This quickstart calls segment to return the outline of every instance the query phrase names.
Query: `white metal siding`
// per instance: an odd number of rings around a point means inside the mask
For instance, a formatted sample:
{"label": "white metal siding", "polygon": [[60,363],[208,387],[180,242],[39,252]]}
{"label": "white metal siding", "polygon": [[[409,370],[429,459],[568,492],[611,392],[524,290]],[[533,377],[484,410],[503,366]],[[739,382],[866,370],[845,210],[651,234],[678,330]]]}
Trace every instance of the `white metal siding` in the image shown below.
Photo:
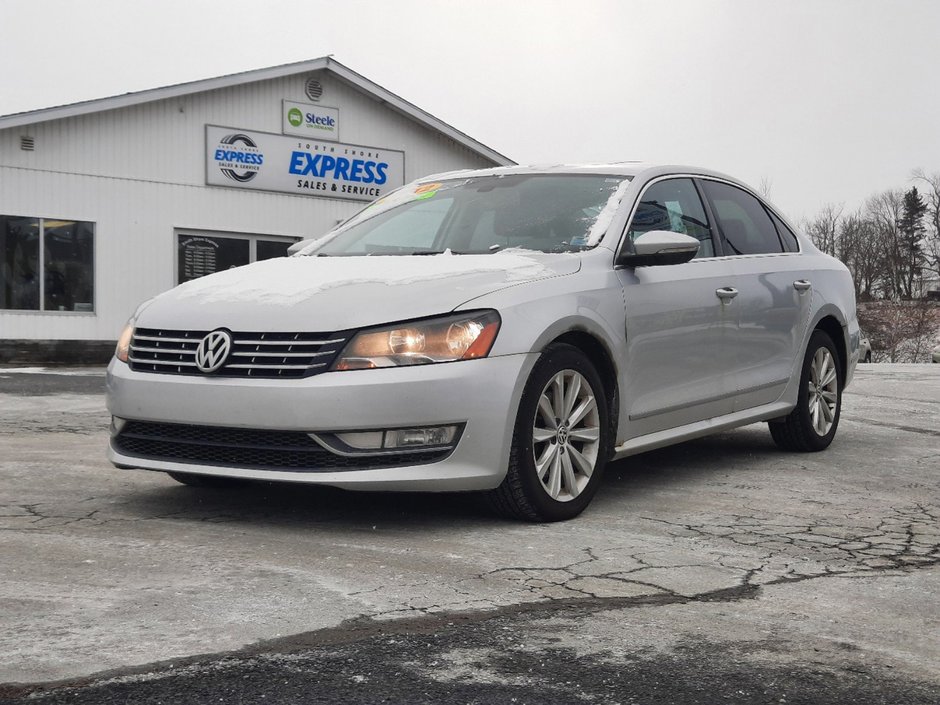
{"label": "white metal siding", "polygon": [[[281,99],[310,103],[302,91],[307,75],[298,75],[92,114],[0,131],[0,164],[54,172],[100,175],[159,182],[205,185],[205,124],[210,124],[266,132],[281,133]],[[317,76],[325,88],[320,104],[340,109],[340,142],[405,150],[406,181],[434,172],[460,168],[483,168],[493,164],[466,148],[396,112],[323,71]],[[19,150],[20,135],[34,136],[36,143],[34,152]]]}
{"label": "white metal siding", "polygon": [[[205,124],[210,124],[277,133],[281,132],[281,100],[309,102],[302,89],[308,73],[103,112],[0,131],[0,214],[83,220],[95,222],[95,314],[0,311],[0,339],[113,339],[139,303],[174,285],[176,250],[174,228],[304,237],[320,234],[365,205],[361,202],[205,186]],[[435,172],[492,166],[490,162],[460,144],[405,117],[324,71],[317,74],[325,90],[319,103],[340,109],[340,141],[405,151],[405,181]],[[35,152],[20,150],[20,135],[35,137]]]}

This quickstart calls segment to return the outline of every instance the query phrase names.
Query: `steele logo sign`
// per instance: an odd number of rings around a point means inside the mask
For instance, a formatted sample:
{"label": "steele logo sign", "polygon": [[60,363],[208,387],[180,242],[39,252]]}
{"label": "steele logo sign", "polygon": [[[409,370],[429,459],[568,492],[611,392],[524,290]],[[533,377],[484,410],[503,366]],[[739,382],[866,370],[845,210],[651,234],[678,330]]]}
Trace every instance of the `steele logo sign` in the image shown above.
{"label": "steele logo sign", "polygon": [[327,140],[336,140],[339,136],[339,109],[330,107],[303,103],[298,103],[284,100],[282,110],[282,133],[287,134],[306,137],[310,139]]}
{"label": "steele logo sign", "polygon": [[304,114],[297,108],[290,108],[287,114],[287,118],[290,125],[294,127],[298,127],[302,125],[304,121]]}

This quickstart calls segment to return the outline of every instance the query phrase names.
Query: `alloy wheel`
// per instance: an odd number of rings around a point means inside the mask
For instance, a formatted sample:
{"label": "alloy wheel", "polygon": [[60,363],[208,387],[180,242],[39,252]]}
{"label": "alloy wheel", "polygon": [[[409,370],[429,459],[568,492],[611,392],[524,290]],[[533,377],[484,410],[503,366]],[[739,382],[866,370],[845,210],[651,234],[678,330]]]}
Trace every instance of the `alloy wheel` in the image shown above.
{"label": "alloy wheel", "polygon": [[815,354],[810,369],[810,379],[808,383],[808,407],[813,428],[818,436],[826,436],[831,428],[835,418],[838,396],[838,378],[836,365],[831,353],[826,347],[820,347]]}
{"label": "alloy wheel", "polygon": [[600,443],[600,434],[598,405],[591,386],[585,377],[577,371],[566,369],[558,372],[547,383],[540,396],[533,424],[533,453],[537,475],[543,489],[552,499],[563,502],[570,501],[579,496],[589,482],[596,465]]}

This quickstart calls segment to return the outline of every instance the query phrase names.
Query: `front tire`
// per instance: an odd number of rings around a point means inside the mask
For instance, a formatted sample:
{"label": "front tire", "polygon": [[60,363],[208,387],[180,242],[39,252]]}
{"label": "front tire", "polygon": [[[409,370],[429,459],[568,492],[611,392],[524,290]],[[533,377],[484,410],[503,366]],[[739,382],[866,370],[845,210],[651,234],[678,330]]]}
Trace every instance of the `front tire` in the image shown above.
{"label": "front tire", "polygon": [[563,343],[547,347],[530,375],[523,393],[514,429],[508,472],[501,485],[487,494],[491,504],[501,515],[532,521],[559,521],[574,518],[585,509],[598,489],[609,454],[609,426],[607,402],[600,376],[588,358],[577,348]]}
{"label": "front tire", "polygon": [[823,331],[817,330],[812,333],[804,358],[801,374],[797,405],[789,415],[783,419],[769,422],[769,427],[773,440],[783,451],[818,452],[828,447],[835,436],[841,415],[842,383],[843,377],[837,352],[831,338]]}

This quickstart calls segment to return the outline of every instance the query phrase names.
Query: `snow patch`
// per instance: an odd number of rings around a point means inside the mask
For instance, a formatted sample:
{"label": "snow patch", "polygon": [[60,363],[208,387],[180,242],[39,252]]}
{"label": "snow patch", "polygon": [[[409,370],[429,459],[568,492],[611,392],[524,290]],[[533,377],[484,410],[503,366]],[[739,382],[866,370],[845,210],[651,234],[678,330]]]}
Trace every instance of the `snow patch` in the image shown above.
{"label": "snow patch", "polygon": [[593,246],[598,244],[610,225],[619,208],[625,194],[631,183],[630,179],[625,179],[611,195],[592,226],[588,234],[586,246]]}
{"label": "snow patch", "polygon": [[0,367],[0,375],[17,374],[43,374],[65,376],[102,376],[106,373],[104,368],[72,369],[49,368],[42,367]]}

